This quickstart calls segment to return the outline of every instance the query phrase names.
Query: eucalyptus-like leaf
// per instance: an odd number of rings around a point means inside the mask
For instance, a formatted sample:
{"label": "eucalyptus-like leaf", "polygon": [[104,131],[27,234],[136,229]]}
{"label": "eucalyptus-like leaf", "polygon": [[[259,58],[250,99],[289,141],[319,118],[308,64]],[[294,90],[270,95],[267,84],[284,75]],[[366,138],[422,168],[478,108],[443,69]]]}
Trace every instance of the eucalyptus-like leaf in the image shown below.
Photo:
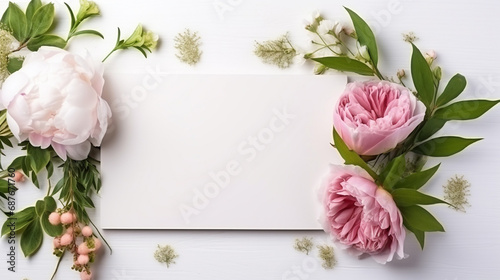
{"label": "eucalyptus-like leaf", "polygon": [[[32,206],[24,209],[16,213],[7,219],[4,223],[1,230],[1,236],[2,236],[11,232],[11,231],[18,232],[25,228],[32,221],[36,218],[36,213],[35,208],[36,207]],[[15,224],[13,226],[12,223],[14,220]]]}
{"label": "eucalyptus-like leaf", "polygon": [[426,210],[420,206],[414,205],[415,206],[401,207],[400,206],[400,210],[403,217],[405,223],[406,223],[412,228],[425,232],[443,232],[445,231],[443,227],[435,217]]}
{"label": "eucalyptus-like leaf", "polygon": [[329,68],[345,72],[352,72],[356,73],[360,75],[369,76],[374,76],[374,71],[370,67],[363,63],[357,60],[352,59],[347,57],[322,57],[320,58],[312,58],[310,59],[320,63]]}
{"label": "eucalyptus-like leaf", "polygon": [[62,49],[65,48],[66,44],[67,44],[65,40],[58,36],[49,34],[42,34],[44,35],[40,35],[33,38],[29,41],[27,46],[30,51],[36,51],[42,46],[52,46],[57,47]]}
{"label": "eucalyptus-like leaf", "polygon": [[445,157],[450,156],[457,153],[461,151],[471,144],[480,140],[483,138],[468,139],[460,137],[454,136],[445,136],[443,137],[434,138],[423,143],[414,148],[412,151],[419,154],[436,157]]}
{"label": "eucalyptus-like leaf", "polygon": [[345,161],[345,164],[351,164],[356,165],[362,168],[368,172],[371,177],[375,180],[377,180],[378,176],[359,155],[349,149],[342,139],[336,131],[337,130],[333,129],[333,137],[335,146],[337,149],[339,153]]}
{"label": "eucalyptus-like leaf", "polygon": [[406,228],[414,234],[416,238],[419,243],[422,250],[424,249],[425,241],[425,232],[414,228],[409,225],[408,224],[408,223],[404,221],[403,223]]}
{"label": "eucalyptus-like leaf", "polygon": [[12,34],[19,42],[24,42],[27,37],[28,27],[26,16],[22,10],[15,3],[9,2],[8,10],[6,21],[7,26],[12,30]]}
{"label": "eucalyptus-like leaf", "polygon": [[403,178],[396,183],[393,188],[398,189],[402,188],[418,190],[419,189],[423,186],[429,181],[439,168],[440,164],[437,165],[429,169],[422,171],[413,173],[408,176],[404,178]]}
{"label": "eucalyptus-like leaf", "polygon": [[45,213],[45,204],[44,200],[38,200],[35,205],[35,208],[37,216],[40,217],[43,213],[44,211]]}
{"label": "eucalyptus-like leaf", "polygon": [[22,67],[24,60],[24,59],[16,57],[8,57],[7,69],[9,72],[11,74],[17,71]]}
{"label": "eucalyptus-like leaf", "polygon": [[416,140],[418,141],[422,141],[427,139],[433,135],[438,131],[446,124],[447,120],[439,119],[432,117],[426,121],[420,130],[417,136]]}
{"label": "eucalyptus-like leaf", "polygon": [[63,232],[63,228],[62,225],[53,225],[49,222],[49,218],[50,212],[46,211],[45,211],[40,218],[40,222],[43,229],[49,236],[54,237],[60,236]]}
{"label": "eucalyptus-like leaf", "polygon": [[52,196],[58,193],[63,187],[65,183],[65,179],[63,178],[61,178],[56,184],[53,189],[51,194]]}
{"label": "eucalyptus-like leaf", "polygon": [[43,6],[37,10],[33,16],[32,21],[32,26],[30,34],[31,37],[35,37],[39,35],[43,34],[49,30],[53,23],[55,15],[54,4],[50,3]]}
{"label": "eucalyptus-like leaf", "polygon": [[445,88],[443,92],[438,98],[436,104],[437,106],[441,106],[451,101],[457,97],[462,93],[466,86],[467,82],[466,83],[466,79],[463,75],[459,74],[455,74],[450,80]]}
{"label": "eucalyptus-like leaf", "polygon": [[450,206],[452,205],[440,199],[420,192],[414,189],[404,188],[400,188],[394,190],[391,194],[398,207],[404,207],[416,205],[430,205],[442,203]]}
{"label": "eucalyptus-like leaf", "polygon": [[430,108],[434,100],[435,89],[434,86],[434,78],[431,70],[427,62],[418,48],[412,43],[411,71],[412,80],[417,91],[419,99],[425,104],[427,108]]}
{"label": "eucalyptus-like leaf", "polygon": [[372,62],[376,68],[378,61],[378,50],[375,37],[372,30],[366,22],[358,15],[353,11],[348,8],[344,7],[349,14],[354,26],[357,37],[359,42],[361,46],[366,46]]}
{"label": "eucalyptus-like leaf", "polygon": [[384,188],[390,191],[394,186],[399,181],[406,170],[406,160],[404,154],[397,157],[390,161],[382,171],[379,176],[379,180]]}
{"label": "eucalyptus-like leaf", "polygon": [[64,3],[68,10],[70,15],[71,24],[71,28],[69,29],[74,29],[75,27],[76,19],[74,13],[71,8],[67,3]]}
{"label": "eucalyptus-like leaf", "polygon": [[477,118],[481,116],[489,110],[494,106],[500,102],[500,100],[466,100],[453,103],[445,107],[438,109],[433,116],[438,119],[451,120],[469,120]]}
{"label": "eucalyptus-like leaf", "polygon": [[8,193],[9,191],[9,184],[7,180],[1,179],[0,180],[0,193]]}
{"label": "eucalyptus-like leaf", "polygon": [[20,241],[21,248],[23,252],[25,257],[28,257],[32,255],[39,249],[42,244],[43,238],[43,231],[39,219],[34,219],[26,228],[21,236]]}

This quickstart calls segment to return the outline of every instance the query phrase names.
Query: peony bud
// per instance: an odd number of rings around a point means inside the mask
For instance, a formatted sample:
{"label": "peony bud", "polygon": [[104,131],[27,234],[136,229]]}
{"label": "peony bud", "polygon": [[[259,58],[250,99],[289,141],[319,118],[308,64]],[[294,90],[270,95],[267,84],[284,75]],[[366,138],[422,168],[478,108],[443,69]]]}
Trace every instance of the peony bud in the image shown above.
{"label": "peony bud", "polygon": [[16,182],[23,182],[25,181],[25,177],[24,174],[19,171],[15,171],[14,174],[13,180]]}

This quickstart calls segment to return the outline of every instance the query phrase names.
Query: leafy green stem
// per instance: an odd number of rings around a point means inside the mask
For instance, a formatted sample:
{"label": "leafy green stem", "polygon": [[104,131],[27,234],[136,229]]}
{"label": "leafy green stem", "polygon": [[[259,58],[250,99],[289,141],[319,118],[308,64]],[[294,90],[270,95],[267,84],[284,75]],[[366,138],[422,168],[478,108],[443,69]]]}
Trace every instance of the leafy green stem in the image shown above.
{"label": "leafy green stem", "polygon": [[98,233],[99,235],[106,245],[110,250],[110,254],[112,254],[112,249],[108,242],[107,241],[99,230],[97,226],[93,223],[93,222],[89,217],[89,222],[91,223]]}
{"label": "leafy green stem", "polygon": [[62,252],[62,254],[60,255],[58,260],[54,271],[50,279],[51,280],[53,280],[57,272],[63,257],[66,251],[66,250],[65,248]]}

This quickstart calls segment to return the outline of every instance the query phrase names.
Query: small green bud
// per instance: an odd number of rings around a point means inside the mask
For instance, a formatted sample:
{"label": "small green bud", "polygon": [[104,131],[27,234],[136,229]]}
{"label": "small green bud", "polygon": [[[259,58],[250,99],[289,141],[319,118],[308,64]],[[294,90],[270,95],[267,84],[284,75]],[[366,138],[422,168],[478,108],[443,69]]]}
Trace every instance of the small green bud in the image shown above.
{"label": "small green bud", "polygon": [[80,22],[87,18],[92,16],[99,15],[100,11],[96,3],[92,1],[84,0],[80,0],[80,6],[79,10],[77,14],[77,22]]}
{"label": "small green bud", "polygon": [[437,80],[441,80],[442,76],[442,72],[441,67],[437,66],[435,69],[434,67],[433,74],[436,79]]}

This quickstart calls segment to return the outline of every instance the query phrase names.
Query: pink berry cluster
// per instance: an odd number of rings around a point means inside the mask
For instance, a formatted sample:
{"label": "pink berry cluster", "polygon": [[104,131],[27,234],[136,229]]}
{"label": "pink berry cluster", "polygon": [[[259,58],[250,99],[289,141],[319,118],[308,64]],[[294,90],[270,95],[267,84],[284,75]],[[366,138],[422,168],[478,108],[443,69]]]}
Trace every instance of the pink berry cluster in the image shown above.
{"label": "pink berry cluster", "polygon": [[90,269],[90,264],[94,262],[95,257],[95,253],[102,245],[101,241],[94,236],[92,228],[87,225],[83,226],[79,224],[76,215],[71,211],[65,211],[62,209],[58,209],[49,215],[49,222],[53,225],[57,225],[62,224],[65,231],[62,235],[55,237],[53,242],[54,246],[54,255],[61,257],[63,253],[67,250],[73,253],[74,264],[73,264],[72,269],[79,271],[82,280],[90,280],[92,277],[92,273]]}

